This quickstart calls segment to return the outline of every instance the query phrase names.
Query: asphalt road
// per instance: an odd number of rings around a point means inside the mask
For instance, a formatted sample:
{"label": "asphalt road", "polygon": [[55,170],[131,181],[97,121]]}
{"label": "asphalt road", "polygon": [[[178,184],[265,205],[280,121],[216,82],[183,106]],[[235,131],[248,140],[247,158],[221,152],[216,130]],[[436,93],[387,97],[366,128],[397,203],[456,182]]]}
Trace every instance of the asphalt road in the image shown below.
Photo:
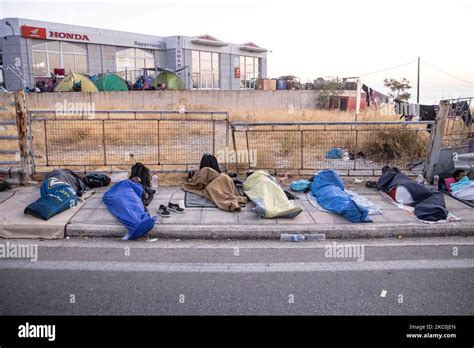
{"label": "asphalt road", "polygon": [[59,241],[1,240],[0,244],[38,244],[38,259],[35,263],[25,259],[0,259],[0,315],[285,315],[474,315],[474,237],[459,238],[455,237],[396,240],[363,240],[312,242],[297,243],[274,241],[135,241],[72,239]]}

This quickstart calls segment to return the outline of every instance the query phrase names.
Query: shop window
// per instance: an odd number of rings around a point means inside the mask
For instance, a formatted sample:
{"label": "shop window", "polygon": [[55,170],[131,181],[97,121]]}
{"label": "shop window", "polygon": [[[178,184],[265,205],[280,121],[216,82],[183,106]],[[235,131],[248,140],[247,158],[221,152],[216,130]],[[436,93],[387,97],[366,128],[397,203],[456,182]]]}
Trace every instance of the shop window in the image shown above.
{"label": "shop window", "polygon": [[[144,73],[143,68],[153,68],[156,66],[154,64],[153,51],[136,48],[119,48],[116,52],[116,68],[120,75],[127,80],[133,82],[140,76]],[[150,74],[152,76],[154,72]]]}
{"label": "shop window", "polygon": [[32,47],[33,55],[33,68],[35,77],[49,77],[54,71],[54,69],[64,69],[67,75],[71,72],[83,73],[87,73],[87,52],[85,44],[54,41],[42,42],[35,39]]}
{"label": "shop window", "polygon": [[198,89],[219,89],[219,67],[220,61],[218,53],[214,53],[202,51],[197,51],[193,50],[192,53],[192,82],[193,88]]}
{"label": "shop window", "polygon": [[261,59],[256,57],[240,56],[240,70],[241,75],[240,88],[243,89],[255,89],[256,83],[256,79],[261,78]]}

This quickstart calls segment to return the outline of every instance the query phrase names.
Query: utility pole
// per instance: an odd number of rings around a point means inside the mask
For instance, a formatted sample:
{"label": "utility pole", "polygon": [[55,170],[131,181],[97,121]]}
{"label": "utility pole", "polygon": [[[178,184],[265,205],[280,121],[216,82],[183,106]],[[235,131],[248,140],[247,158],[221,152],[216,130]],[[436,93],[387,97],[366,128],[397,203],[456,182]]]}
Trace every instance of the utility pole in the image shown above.
{"label": "utility pole", "polygon": [[418,57],[417,77],[417,104],[419,104],[420,98],[420,57]]}

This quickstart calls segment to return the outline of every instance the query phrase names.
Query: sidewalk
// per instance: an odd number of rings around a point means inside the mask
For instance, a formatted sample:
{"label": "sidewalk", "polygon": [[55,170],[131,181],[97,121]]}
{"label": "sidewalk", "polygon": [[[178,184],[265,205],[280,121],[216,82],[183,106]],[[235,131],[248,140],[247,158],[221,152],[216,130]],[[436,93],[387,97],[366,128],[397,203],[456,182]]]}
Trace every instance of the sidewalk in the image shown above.
{"label": "sidewalk", "polygon": [[[463,220],[444,224],[424,224],[411,215],[388,202],[374,189],[352,189],[366,197],[381,207],[383,215],[371,215],[374,223],[353,224],[341,216],[320,211],[309,203],[305,194],[295,194],[300,198],[294,203],[303,208],[303,212],[294,219],[269,219],[259,218],[250,210],[254,206],[251,202],[239,213],[224,212],[216,208],[186,208],[186,214],[172,213],[171,217],[165,218],[158,216],[156,225],[147,235],[151,237],[179,239],[278,239],[282,233],[324,233],[328,239],[337,238],[343,239],[364,238],[422,237],[441,236],[474,236],[474,209],[445,195],[447,207],[451,212]],[[8,238],[63,238],[67,236],[74,237],[102,237],[121,238],[126,234],[126,230],[120,222],[109,213],[102,201],[102,197],[109,187],[89,191],[86,199],[82,199],[79,205],[60,214],[47,221],[23,214],[23,210],[29,202],[35,200],[39,194],[37,187],[21,187],[0,194],[0,228],[1,236]],[[159,187],[149,208],[150,214],[156,216],[159,204],[166,205],[171,198],[174,203],[184,199],[184,191],[179,187]]]}
{"label": "sidewalk", "polygon": [[[309,203],[305,194],[295,194],[300,198],[294,202],[303,208],[303,212],[294,219],[269,219],[259,218],[250,210],[254,206],[251,202],[239,213],[224,212],[215,208],[187,208],[185,215],[172,213],[171,217],[165,218],[158,216],[154,229],[147,234],[151,237],[182,239],[278,239],[282,233],[325,233],[327,238],[388,238],[400,236],[406,237],[459,236],[474,235],[474,218],[473,209],[445,195],[447,207],[451,212],[463,220],[444,224],[425,224],[385,200],[377,191],[369,189],[354,189],[357,193],[365,195],[382,209],[383,215],[371,215],[374,223],[353,224],[341,216],[320,211]],[[123,237],[126,233],[125,229],[107,210],[102,200],[104,189],[98,189],[85,203],[66,226],[66,235],[73,237]],[[149,207],[150,214],[155,215],[160,204],[166,205],[170,199],[174,202],[184,199],[184,192],[178,187],[160,187]]]}

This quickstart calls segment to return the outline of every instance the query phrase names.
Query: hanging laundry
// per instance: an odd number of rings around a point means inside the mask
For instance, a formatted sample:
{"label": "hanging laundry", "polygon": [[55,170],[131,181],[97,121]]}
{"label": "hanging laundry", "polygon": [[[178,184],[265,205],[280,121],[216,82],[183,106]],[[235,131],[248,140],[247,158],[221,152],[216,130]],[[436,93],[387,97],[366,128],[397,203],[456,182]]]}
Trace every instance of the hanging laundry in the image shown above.
{"label": "hanging laundry", "polygon": [[362,86],[362,90],[365,92],[366,96],[366,102],[368,107],[372,104],[378,105],[382,103],[386,103],[389,101],[389,97],[371,88],[364,84]]}
{"label": "hanging laundry", "polygon": [[460,117],[462,118],[464,122],[466,127],[470,127],[472,123],[472,116],[469,103],[466,101],[462,101],[458,102],[455,102],[450,105],[450,109],[448,115],[451,116],[455,116]]}

